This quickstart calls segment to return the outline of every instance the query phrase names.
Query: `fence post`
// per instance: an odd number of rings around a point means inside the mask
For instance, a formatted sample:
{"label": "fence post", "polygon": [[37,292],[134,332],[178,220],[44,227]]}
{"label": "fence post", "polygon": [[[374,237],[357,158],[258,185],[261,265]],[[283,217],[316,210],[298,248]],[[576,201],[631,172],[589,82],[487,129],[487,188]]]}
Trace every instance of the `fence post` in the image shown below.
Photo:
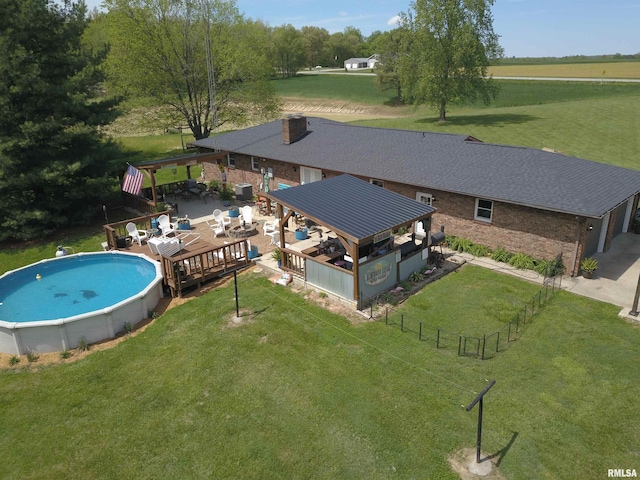
{"label": "fence post", "polygon": [[523,324],[526,324],[527,309],[527,305],[525,305],[524,310],[523,320]]}
{"label": "fence post", "polygon": [[540,309],[541,306],[541,295],[542,291],[540,290],[538,293],[538,305]]}
{"label": "fence post", "polygon": [[422,322],[419,322],[419,339],[421,342],[422,338]]}
{"label": "fence post", "polygon": [[385,324],[388,325],[388,307],[385,307]]}
{"label": "fence post", "polygon": [[516,317],[516,333],[519,333],[519,313]]}
{"label": "fence post", "polygon": [[436,347],[439,348],[440,329],[438,327],[437,332],[437,334]]}
{"label": "fence post", "polygon": [[499,343],[500,331],[498,331],[497,334],[496,349],[496,353],[499,352]]}
{"label": "fence post", "polygon": [[404,324],[404,314],[401,314],[401,332],[404,332],[403,328]]}
{"label": "fence post", "polygon": [[510,341],[510,337],[511,327],[513,319],[508,323],[508,344]]}
{"label": "fence post", "polygon": [[483,339],[482,352],[481,359],[484,360],[485,349],[486,341],[486,334],[483,335]]}
{"label": "fence post", "polygon": [[460,356],[460,350],[461,346],[462,336],[459,335],[459,339],[458,352],[458,356]]}

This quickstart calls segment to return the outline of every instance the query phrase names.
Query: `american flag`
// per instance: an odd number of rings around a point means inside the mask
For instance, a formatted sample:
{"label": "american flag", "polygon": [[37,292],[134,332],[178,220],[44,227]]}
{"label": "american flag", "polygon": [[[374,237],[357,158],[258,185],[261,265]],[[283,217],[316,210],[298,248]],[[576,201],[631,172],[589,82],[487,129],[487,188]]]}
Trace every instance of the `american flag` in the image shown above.
{"label": "american flag", "polygon": [[144,178],[142,172],[130,165],[129,165],[126,173],[124,177],[122,188],[123,191],[134,195],[139,195],[141,191],[142,187],[143,179]]}

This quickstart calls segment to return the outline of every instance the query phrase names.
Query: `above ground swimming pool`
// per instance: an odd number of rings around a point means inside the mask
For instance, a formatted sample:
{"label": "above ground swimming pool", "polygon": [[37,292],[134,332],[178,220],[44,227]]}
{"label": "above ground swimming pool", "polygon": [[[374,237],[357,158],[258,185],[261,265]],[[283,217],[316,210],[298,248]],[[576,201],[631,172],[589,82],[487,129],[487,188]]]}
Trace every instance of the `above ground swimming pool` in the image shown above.
{"label": "above ground swimming pool", "polygon": [[24,354],[30,351],[42,353],[67,350],[76,347],[82,338],[91,343],[113,337],[128,324],[132,325],[147,317],[149,311],[153,310],[162,296],[162,275],[160,265],[146,256],[117,252],[100,252],[96,253],[85,253],[46,260],[6,273],[0,277],[0,351],[12,354]]}

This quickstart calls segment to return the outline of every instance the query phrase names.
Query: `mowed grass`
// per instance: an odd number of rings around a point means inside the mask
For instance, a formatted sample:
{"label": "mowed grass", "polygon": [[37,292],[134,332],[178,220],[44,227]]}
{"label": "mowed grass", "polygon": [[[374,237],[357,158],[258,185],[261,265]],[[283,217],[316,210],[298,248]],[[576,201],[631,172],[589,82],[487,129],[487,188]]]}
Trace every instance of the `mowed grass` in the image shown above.
{"label": "mowed grass", "polygon": [[[4,453],[0,468],[1,478],[232,478],[255,479],[282,478],[459,478],[448,468],[447,457],[462,448],[474,448],[477,413],[463,410],[490,378],[498,380],[484,404],[483,452],[497,455],[505,478],[601,478],[612,465],[635,466],[640,460],[636,443],[639,412],[635,406],[640,390],[634,353],[640,346],[640,332],[617,318],[615,307],[562,293],[536,319],[522,339],[492,361],[482,362],[439,350],[380,322],[353,324],[260,277],[239,275],[240,304],[244,320],[239,326],[230,320],[235,311],[232,283],[167,312],[143,332],[109,350],[94,353],[80,362],[32,371],[6,371],[1,373],[0,445]],[[486,296],[497,296],[490,274],[478,278],[478,269],[464,269],[457,274],[480,286],[487,279]],[[470,315],[476,306],[461,290],[456,292],[456,303],[466,304]],[[438,285],[432,284],[414,298],[429,297]]]}
{"label": "mowed grass", "polygon": [[539,148],[551,148],[568,155],[636,170],[640,169],[640,141],[637,133],[640,129],[640,95],[633,94],[626,96],[568,101],[521,106],[488,108],[468,108],[451,106],[445,123],[439,123],[437,117],[422,109],[411,116],[388,119],[358,121],[353,123],[360,125],[470,135],[488,143]]}
{"label": "mowed grass", "polygon": [[586,78],[609,79],[640,79],[640,62],[586,63],[551,64],[539,65],[499,65],[489,67],[488,73],[495,76],[532,77]]}
{"label": "mowed grass", "polygon": [[326,74],[301,75],[287,79],[282,79],[271,81],[277,94],[282,97],[337,100],[372,105],[381,105],[392,100],[395,92],[381,92],[376,86],[374,76],[361,76],[341,74],[332,75]]}

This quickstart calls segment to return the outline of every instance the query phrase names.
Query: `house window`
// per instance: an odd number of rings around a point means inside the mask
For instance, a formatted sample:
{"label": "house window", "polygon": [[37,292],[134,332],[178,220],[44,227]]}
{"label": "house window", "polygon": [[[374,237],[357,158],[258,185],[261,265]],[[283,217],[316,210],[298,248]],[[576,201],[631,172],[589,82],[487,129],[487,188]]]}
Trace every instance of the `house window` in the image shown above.
{"label": "house window", "polygon": [[421,203],[428,206],[432,206],[433,199],[432,195],[427,193],[417,192],[416,195],[416,200]]}
{"label": "house window", "polygon": [[228,166],[230,167],[234,167],[236,166],[235,161],[235,154],[231,153],[228,153]]}
{"label": "house window", "polygon": [[384,181],[380,180],[372,179],[371,178],[370,183],[377,186],[385,188],[384,187]]}
{"label": "house window", "polygon": [[476,199],[475,210],[475,214],[474,219],[477,220],[490,223],[492,221],[493,201],[482,199]]}
{"label": "house window", "polygon": [[253,156],[251,158],[251,167],[253,171],[259,171],[260,168],[259,167],[258,158]]}

